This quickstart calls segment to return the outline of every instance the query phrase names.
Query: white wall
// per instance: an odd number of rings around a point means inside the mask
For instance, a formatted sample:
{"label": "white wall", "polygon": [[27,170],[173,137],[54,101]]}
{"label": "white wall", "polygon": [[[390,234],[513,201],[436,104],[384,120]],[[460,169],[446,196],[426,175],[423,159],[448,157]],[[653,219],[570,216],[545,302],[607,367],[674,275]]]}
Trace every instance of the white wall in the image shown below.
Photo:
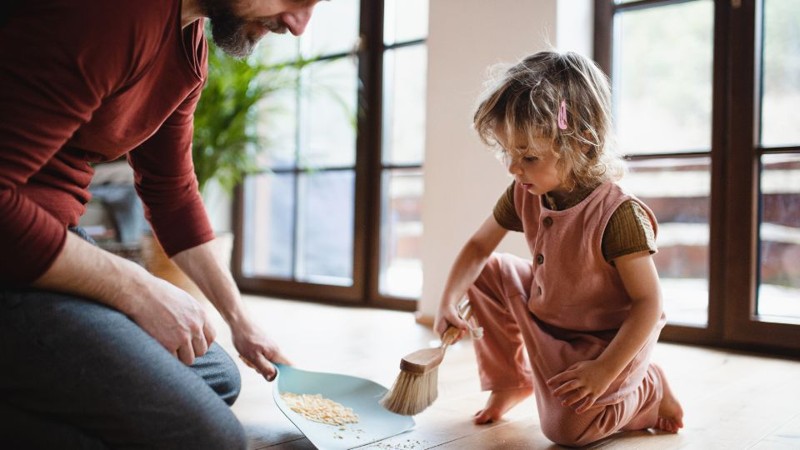
{"label": "white wall", "polygon": [[[513,63],[525,55],[544,49],[573,50],[591,56],[592,13],[590,0],[430,0],[428,51],[428,77],[426,151],[424,173],[422,260],[424,276],[422,296],[418,310],[419,319],[425,321],[435,316],[439,298],[452,262],[466,240],[490,214],[496,201],[511,181],[505,169],[481,143],[471,126],[471,118],[490,66],[499,63]],[[520,233],[510,233],[498,250],[529,257],[529,253]]]}

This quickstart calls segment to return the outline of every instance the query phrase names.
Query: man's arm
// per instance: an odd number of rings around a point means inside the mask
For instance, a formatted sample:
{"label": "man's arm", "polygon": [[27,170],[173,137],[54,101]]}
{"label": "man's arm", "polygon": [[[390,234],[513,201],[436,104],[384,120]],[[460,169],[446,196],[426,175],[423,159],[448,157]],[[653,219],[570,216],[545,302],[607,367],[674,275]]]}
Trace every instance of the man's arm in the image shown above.
{"label": "man's arm", "polygon": [[211,241],[178,253],[172,259],[198,286],[219,312],[230,327],[235,347],[244,361],[270,381],[276,376],[276,370],[271,362],[288,363],[288,361],[280,352],[277,345],[260,330],[247,316],[241,296],[229,270],[221,264],[214,251],[214,242]]}
{"label": "man's arm", "polygon": [[[142,27],[126,12],[142,10],[138,4],[119,4],[96,0],[92,6],[74,7],[68,1],[52,2],[17,2],[10,17],[0,27],[0,254],[14,256],[0,258],[0,283],[24,286],[38,278],[50,267],[65,244],[65,225],[28,196],[28,182],[48,167],[43,180],[52,185],[74,183],[73,179],[63,177],[63,171],[83,170],[84,166],[74,167],[78,158],[56,159],[57,154],[93,116],[104,100],[138,74],[148,61],[139,57],[145,38],[137,33]],[[80,188],[76,186],[63,186],[67,189]]]}
{"label": "man's arm", "polygon": [[72,233],[67,233],[65,245],[49,269],[33,283],[34,287],[73,295],[93,300],[107,305],[124,313],[151,335],[170,352],[186,364],[191,364],[197,356],[203,355],[214,338],[214,330],[204,311],[197,301],[187,293],[171,284],[150,274],[143,268],[134,263],[103,250],[89,243]]}

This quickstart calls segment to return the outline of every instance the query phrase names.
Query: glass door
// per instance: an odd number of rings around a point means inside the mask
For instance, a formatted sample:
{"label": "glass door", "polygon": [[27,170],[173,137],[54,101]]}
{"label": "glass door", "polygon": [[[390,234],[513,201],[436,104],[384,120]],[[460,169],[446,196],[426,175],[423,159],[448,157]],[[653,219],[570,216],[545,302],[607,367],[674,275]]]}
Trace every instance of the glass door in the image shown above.
{"label": "glass door", "polygon": [[651,207],[659,220],[657,243],[659,250],[654,257],[661,278],[665,309],[670,324],[704,329],[709,327],[710,258],[713,162],[715,157],[712,146],[713,100],[714,5],[712,0],[697,0],[688,2],[662,2],[658,4],[638,5],[634,2],[620,6],[614,15],[613,42],[612,89],[618,148],[628,161],[629,172],[620,184]]}
{"label": "glass door", "polygon": [[289,80],[261,106],[259,129],[266,151],[258,172],[246,177],[241,189],[237,211],[238,235],[235,258],[237,281],[244,290],[259,291],[265,288],[273,295],[300,297],[317,295],[322,288],[335,301],[360,299],[359,288],[364,283],[354,274],[356,154],[358,85],[359,0],[339,0],[317,6],[306,33],[299,38],[269,34],[259,49],[261,58],[267,64],[285,68],[279,72]]}
{"label": "glass door", "polygon": [[760,208],[759,239],[760,273],[756,314],[764,320],[780,322],[800,322],[800,117],[796,114],[800,99],[800,2],[792,0],[766,0],[763,4],[760,56],[759,60],[762,73],[759,93],[760,103],[760,135],[758,152],[760,156]]}
{"label": "glass door", "polygon": [[796,112],[800,96],[800,2],[792,0],[761,0],[741,3],[731,14],[732,27],[741,31],[731,34],[731,46],[740,49],[741,57],[732,57],[732,71],[753,75],[732,80],[732,100],[736,105],[731,124],[732,149],[739,157],[731,160],[729,169],[735,180],[729,190],[732,200],[727,221],[739,224],[731,228],[743,237],[730,242],[730,259],[740,259],[745,263],[734,264],[729,280],[732,295],[739,290],[746,299],[733,304],[726,323],[726,336],[733,341],[786,349],[795,355],[800,354],[800,117]]}
{"label": "glass door", "polygon": [[235,219],[237,234],[233,268],[237,283],[245,292],[315,301],[368,303],[376,306],[413,311],[421,291],[422,277],[420,258],[422,175],[425,135],[426,48],[428,0],[339,0],[318,5],[306,33],[299,38],[269,35],[261,47],[263,59],[288,75],[290,89],[280,89],[263,105],[259,130],[268,149],[257,172],[247,177],[237,196]]}
{"label": "glass door", "polygon": [[800,117],[796,113],[800,95],[800,1],[789,0],[596,0],[595,57],[611,76],[619,147],[629,160],[630,171],[622,184],[652,207],[659,221],[658,254],[654,257],[662,282],[668,324],[661,337],[670,340],[800,355]]}
{"label": "glass door", "polygon": [[421,249],[420,245],[423,229],[421,219],[421,200],[424,188],[422,171],[425,143],[427,52],[425,42],[428,32],[428,0],[386,0],[383,39],[383,56],[381,146],[380,167],[375,171],[380,173],[381,194],[378,245],[378,265],[376,291],[372,295],[382,304],[412,310],[416,308],[416,300],[421,296],[422,282]]}

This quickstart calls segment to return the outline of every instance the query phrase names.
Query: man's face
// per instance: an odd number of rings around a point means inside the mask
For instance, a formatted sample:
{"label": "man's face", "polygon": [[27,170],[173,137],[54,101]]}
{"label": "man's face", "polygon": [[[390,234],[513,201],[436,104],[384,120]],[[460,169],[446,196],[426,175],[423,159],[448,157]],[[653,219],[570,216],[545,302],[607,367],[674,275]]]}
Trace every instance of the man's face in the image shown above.
{"label": "man's face", "polygon": [[269,32],[282,34],[288,31],[297,36],[303,33],[312,13],[313,8],[318,0],[198,0],[206,15],[210,20],[213,40],[223,51],[232,56],[242,58],[249,55],[258,41]]}

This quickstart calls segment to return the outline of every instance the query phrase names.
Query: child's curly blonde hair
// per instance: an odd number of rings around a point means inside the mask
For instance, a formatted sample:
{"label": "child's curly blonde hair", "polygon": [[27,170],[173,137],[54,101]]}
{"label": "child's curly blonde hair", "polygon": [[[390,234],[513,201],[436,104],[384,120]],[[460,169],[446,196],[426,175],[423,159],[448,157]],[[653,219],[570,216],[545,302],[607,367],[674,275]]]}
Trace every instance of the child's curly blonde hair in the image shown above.
{"label": "child's curly blonde hair", "polygon": [[515,139],[525,139],[527,142],[518,142],[499,149],[505,157],[518,158],[532,138],[551,138],[559,160],[557,166],[567,190],[583,187],[593,187],[605,181],[615,181],[623,176],[623,161],[611,150],[612,124],[609,80],[594,62],[574,52],[561,53],[550,51],[544,51],[529,56],[506,70],[499,79],[493,82],[480,101],[473,119],[473,125],[483,142],[494,148],[500,147],[497,134]]}

